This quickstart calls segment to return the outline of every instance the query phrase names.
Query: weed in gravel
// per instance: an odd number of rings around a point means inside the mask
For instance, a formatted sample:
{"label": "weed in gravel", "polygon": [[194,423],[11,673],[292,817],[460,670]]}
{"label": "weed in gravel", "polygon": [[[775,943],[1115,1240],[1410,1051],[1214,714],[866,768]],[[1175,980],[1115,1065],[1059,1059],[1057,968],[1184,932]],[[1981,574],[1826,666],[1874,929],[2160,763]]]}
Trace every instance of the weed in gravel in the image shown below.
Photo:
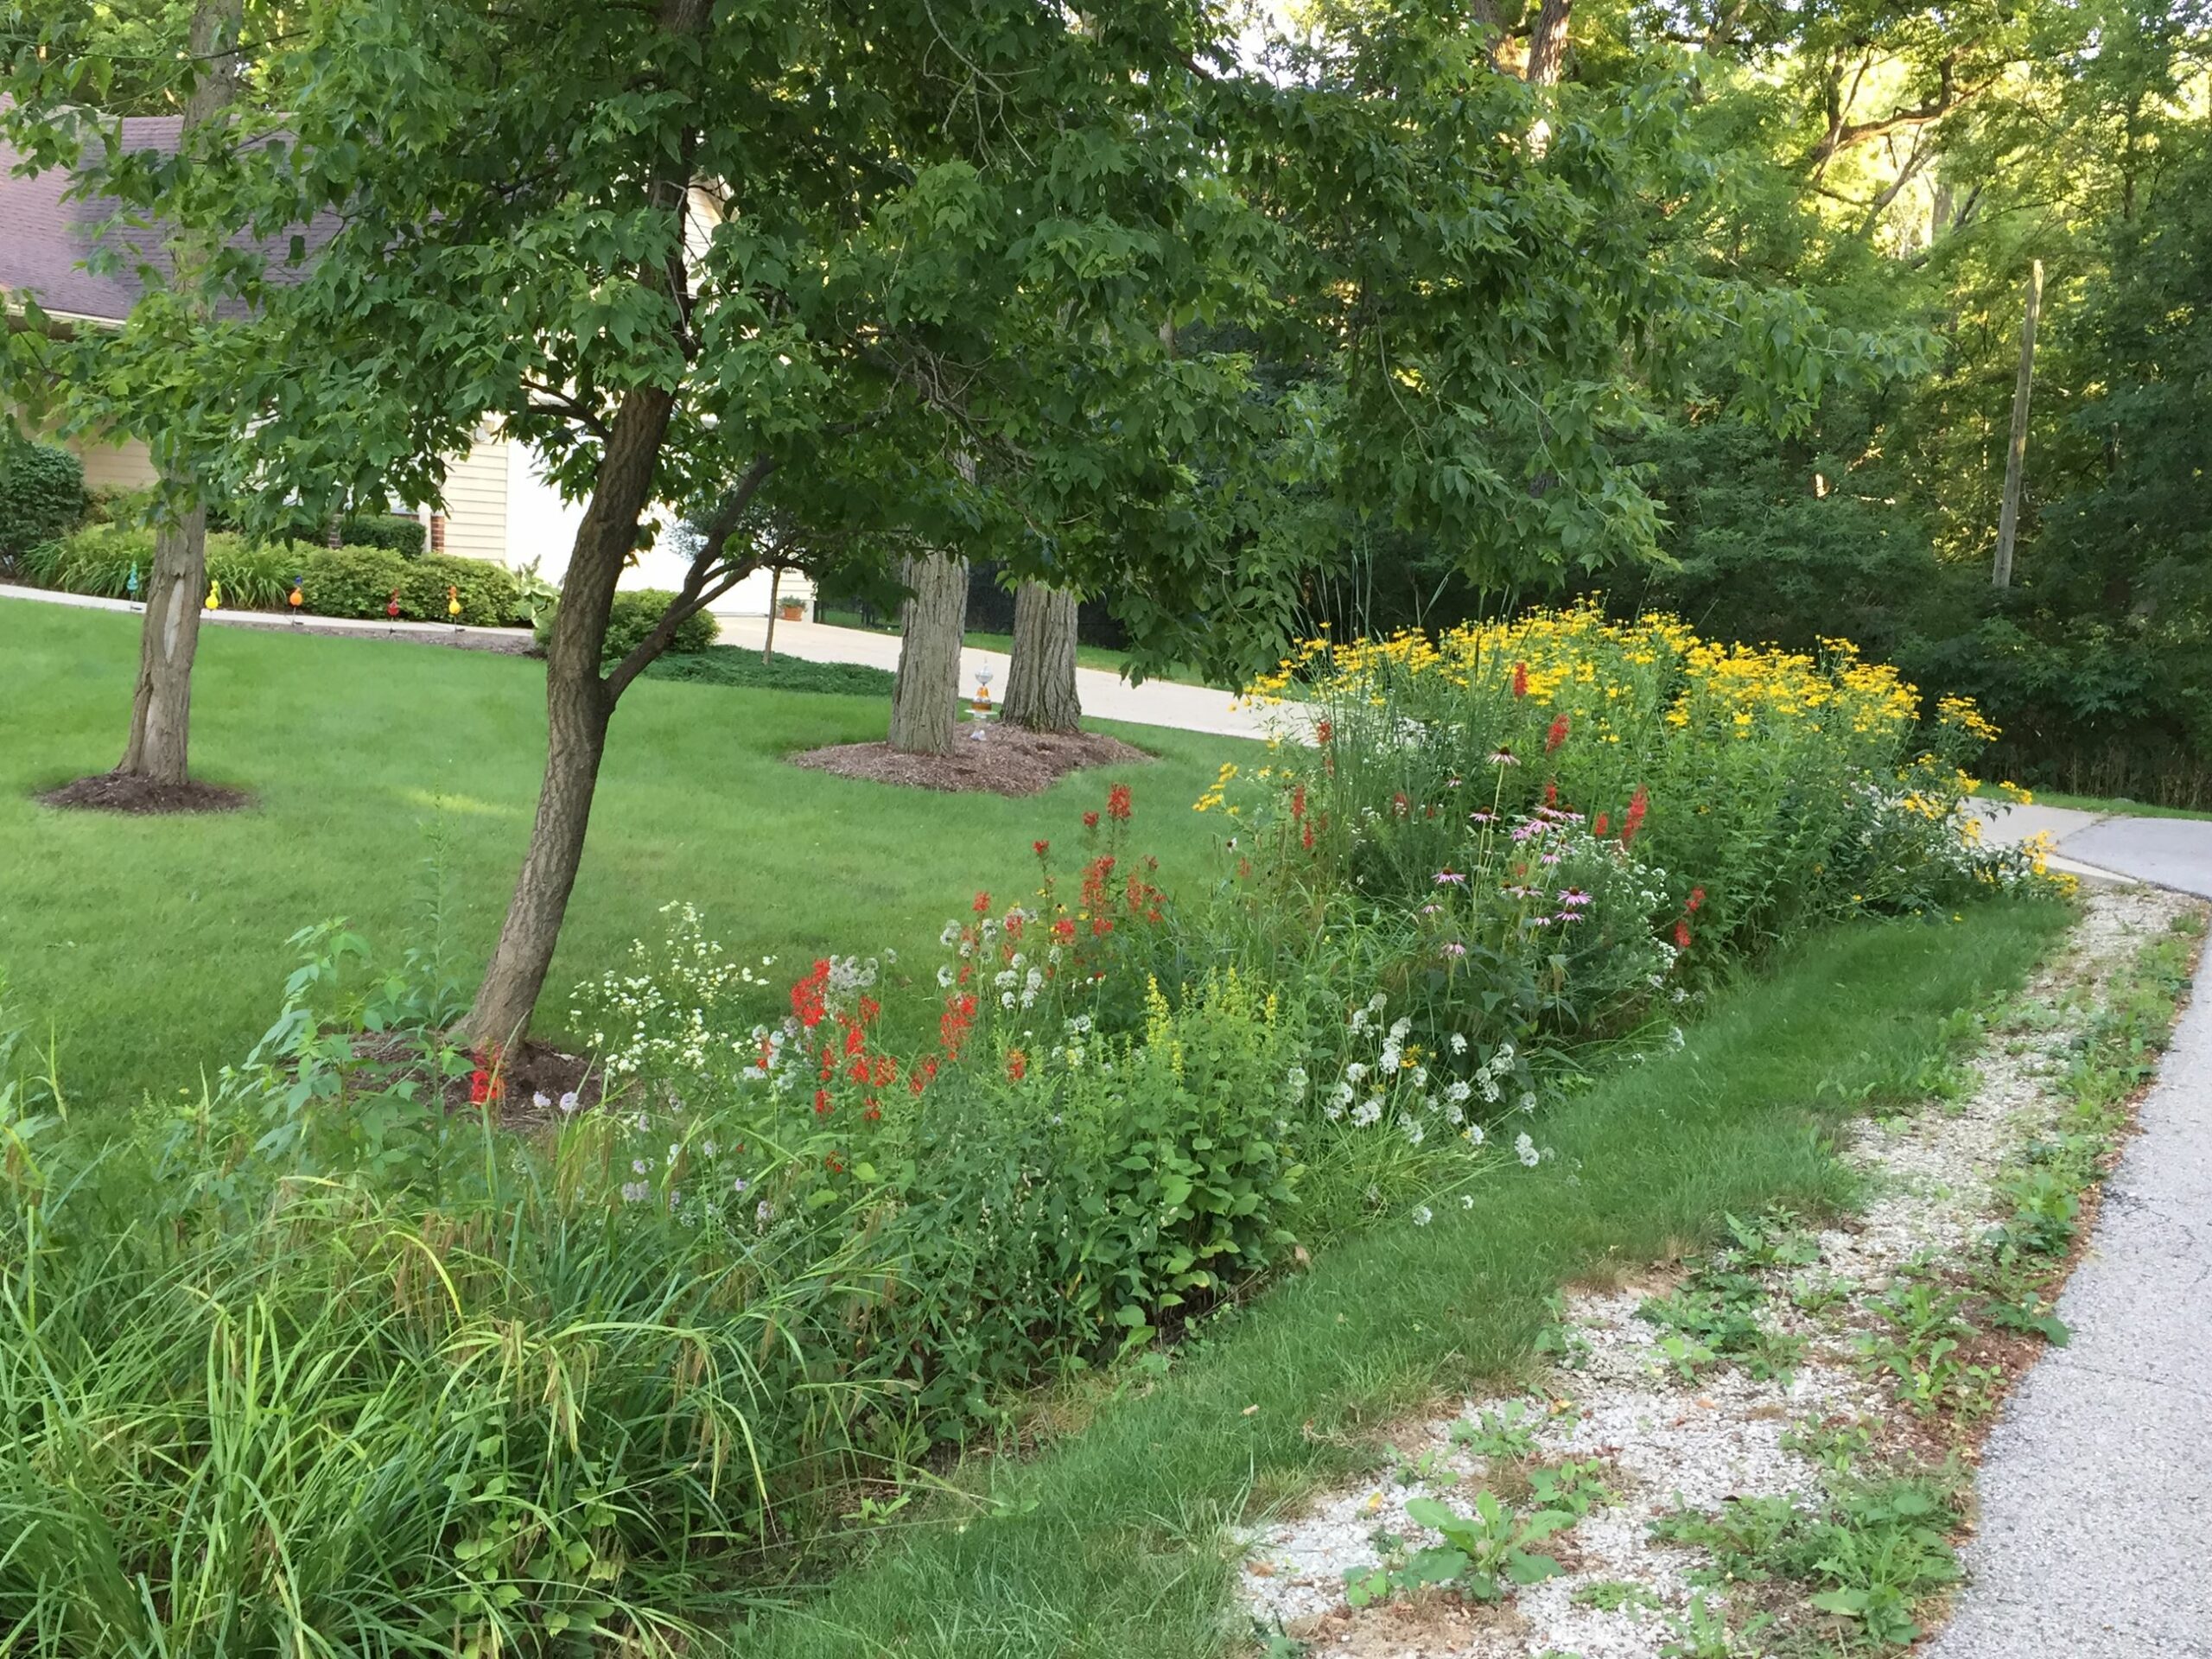
{"label": "weed in gravel", "polygon": [[1748,1659],[1766,1650],[1757,1643],[1759,1634],[1774,1622],[1771,1614],[1759,1613],[1750,1617],[1738,1630],[1731,1630],[1724,1614],[1714,1608],[1704,1591],[1693,1595],[1685,1611],[1669,1618],[1669,1637],[1660,1649],[1662,1659]]}
{"label": "weed in gravel", "polygon": [[1464,1515],[1440,1499],[1414,1498],[1405,1506],[1408,1518],[1440,1534],[1445,1543],[1411,1551],[1392,1550],[1376,1567],[1351,1569],[1345,1575],[1345,1599],[1354,1609],[1428,1587],[1448,1586],[1469,1599],[1484,1602],[1501,1601],[1513,1588],[1539,1582],[1563,1571],[1558,1560],[1533,1548],[1573,1524],[1578,1516],[1563,1510],[1541,1509],[1522,1514],[1487,1491],[1477,1494],[1472,1515]]}
{"label": "weed in gravel", "polygon": [[1818,1505],[1808,1509],[1783,1497],[1731,1499],[1709,1515],[1683,1510],[1655,1522],[1653,1534],[1663,1541],[1700,1548],[1713,1558],[1707,1584],[1788,1582],[1809,1588],[1802,1605],[1834,1620],[1833,1630],[1852,1645],[1881,1649],[1908,1645],[1922,1633],[1916,1611],[1923,1599],[1956,1582],[1960,1571],[1946,1535],[1958,1520],[1948,1496],[1948,1474],[1857,1483],[1840,1481]]}
{"label": "weed in gravel", "polygon": [[1509,1401],[1496,1410],[1484,1410],[1477,1420],[1453,1423],[1449,1434],[1452,1444],[1488,1461],[1521,1461],[1535,1457],[1537,1446],[1535,1428],[1541,1414],[1526,1401]]}
{"label": "weed in gravel", "polygon": [[1632,1612],[1657,1611],[1664,1605],[1662,1599],[1647,1585],[1626,1580],[1602,1580],[1581,1586],[1573,1592],[1570,1600],[1573,1605],[1608,1613],[1625,1611]]}

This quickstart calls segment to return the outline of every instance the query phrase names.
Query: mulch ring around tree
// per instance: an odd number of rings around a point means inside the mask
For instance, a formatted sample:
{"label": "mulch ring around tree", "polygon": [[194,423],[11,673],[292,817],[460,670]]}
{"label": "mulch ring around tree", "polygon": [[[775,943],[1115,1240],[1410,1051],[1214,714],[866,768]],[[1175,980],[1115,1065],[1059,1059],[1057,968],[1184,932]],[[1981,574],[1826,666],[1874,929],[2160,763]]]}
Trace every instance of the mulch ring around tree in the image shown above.
{"label": "mulch ring around tree", "polygon": [[84,778],[35,796],[39,804],[57,808],[95,810],[139,816],[216,813],[245,810],[256,804],[255,798],[248,791],[195,781],[165,783],[137,775],[116,772]]}
{"label": "mulch ring around tree", "polygon": [[589,1058],[533,1040],[506,1050],[495,1065],[460,1053],[454,1062],[460,1069],[435,1078],[436,1052],[425,1052],[421,1036],[377,1032],[359,1036],[352,1046],[358,1058],[374,1063],[383,1072],[380,1087],[411,1081],[419,1090],[428,1084],[448,1113],[477,1112],[488,1103],[497,1127],[525,1134],[556,1126],[579,1111],[594,1109],[604,1102],[604,1077]]}
{"label": "mulch ring around tree", "polygon": [[950,753],[942,756],[898,752],[883,741],[835,746],[791,755],[792,764],[845,777],[950,792],[990,791],[1011,798],[1038,794],[1067,773],[1084,768],[1141,764],[1152,759],[1142,749],[1103,734],[1036,734],[1020,728],[995,725],[960,727]]}

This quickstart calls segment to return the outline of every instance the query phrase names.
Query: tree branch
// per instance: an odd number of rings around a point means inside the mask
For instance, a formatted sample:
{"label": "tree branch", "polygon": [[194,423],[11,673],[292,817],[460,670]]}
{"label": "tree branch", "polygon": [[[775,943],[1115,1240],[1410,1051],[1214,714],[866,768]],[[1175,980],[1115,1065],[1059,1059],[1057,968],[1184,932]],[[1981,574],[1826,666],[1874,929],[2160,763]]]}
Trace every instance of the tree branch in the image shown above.
{"label": "tree branch", "polygon": [[609,704],[619,699],[626,687],[665,649],[680,626],[759,567],[758,557],[736,564],[721,563],[723,550],[752,500],[776,466],[773,457],[759,455],[722,499],[705,527],[702,543],[693,557],[682,588],[646,636],[606,676],[603,682]]}

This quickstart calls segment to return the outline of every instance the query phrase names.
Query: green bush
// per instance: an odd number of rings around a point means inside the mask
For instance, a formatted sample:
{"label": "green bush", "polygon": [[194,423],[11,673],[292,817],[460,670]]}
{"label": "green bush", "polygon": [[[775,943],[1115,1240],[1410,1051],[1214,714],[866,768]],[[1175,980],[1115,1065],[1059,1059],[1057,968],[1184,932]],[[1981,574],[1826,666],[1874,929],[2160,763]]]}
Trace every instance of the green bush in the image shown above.
{"label": "green bush", "polygon": [[[669,589],[621,589],[613,596],[602,655],[604,663],[620,661],[645,639],[677,596]],[[711,615],[702,612],[690,617],[677,627],[664,654],[685,655],[706,652],[716,638],[717,624]],[[542,652],[548,645],[558,602],[540,605],[534,616],[537,646]]]}
{"label": "green bush", "polygon": [[0,556],[19,556],[34,548],[58,538],[77,525],[86,512],[87,499],[81,461],[72,452],[55,445],[12,441],[0,448]]}
{"label": "green bush", "polygon": [[439,555],[412,558],[385,548],[347,547],[338,550],[318,550],[308,558],[303,590],[306,608],[315,614],[367,619],[385,619],[395,590],[398,595],[401,620],[450,621],[448,588],[454,589],[461,607],[458,621],[473,626],[504,626],[518,620],[521,592],[512,574],[493,562]]}
{"label": "green bush", "polygon": [[347,517],[340,522],[340,539],[344,545],[383,548],[411,558],[422,556],[426,545],[426,529],[420,520],[397,513]]}
{"label": "green bush", "polygon": [[311,562],[302,585],[305,607],[315,614],[359,619],[383,618],[393,593],[401,592],[404,613],[408,564],[400,554],[378,548],[322,549]]}

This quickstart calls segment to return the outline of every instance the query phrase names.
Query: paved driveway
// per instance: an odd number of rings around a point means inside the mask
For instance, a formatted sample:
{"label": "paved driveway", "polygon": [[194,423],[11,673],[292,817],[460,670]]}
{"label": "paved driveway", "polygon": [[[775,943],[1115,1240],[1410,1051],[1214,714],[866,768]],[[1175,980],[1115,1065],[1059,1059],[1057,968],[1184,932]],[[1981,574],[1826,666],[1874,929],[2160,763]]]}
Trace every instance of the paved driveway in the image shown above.
{"label": "paved driveway", "polygon": [[[1964,1554],[1971,1579],[1952,1623],[1931,1645],[1931,1659],[2212,1659],[2212,998],[2198,997],[2188,1007],[2106,1194],[2089,1249],[2058,1305],[2074,1338],[2031,1370],[1988,1440],[1979,1489],[1980,1534]],[[2212,897],[2212,821],[2127,817],[2034,807],[1991,823],[1991,836],[2011,839],[2048,829],[2067,861]]]}

